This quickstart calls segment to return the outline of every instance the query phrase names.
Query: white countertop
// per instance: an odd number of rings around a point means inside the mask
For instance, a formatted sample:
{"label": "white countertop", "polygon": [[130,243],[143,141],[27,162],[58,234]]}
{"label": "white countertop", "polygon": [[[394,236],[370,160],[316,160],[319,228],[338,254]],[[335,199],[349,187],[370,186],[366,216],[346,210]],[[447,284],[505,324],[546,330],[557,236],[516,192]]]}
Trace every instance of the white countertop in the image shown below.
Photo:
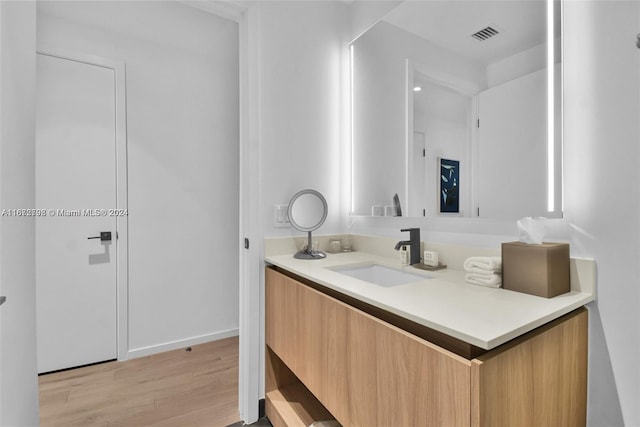
{"label": "white countertop", "polygon": [[[300,276],[458,339],[484,349],[491,349],[568,313],[594,300],[593,293],[572,290],[568,293],[549,299],[511,291],[466,284],[464,280],[465,272],[447,269],[432,272],[401,265],[399,260],[383,257],[362,252],[327,254],[327,258],[320,260],[296,260],[291,254],[270,256],[265,259],[267,263],[280,267]],[[336,266],[374,263],[429,276],[423,280],[392,287],[383,287],[359,280],[329,269]]]}

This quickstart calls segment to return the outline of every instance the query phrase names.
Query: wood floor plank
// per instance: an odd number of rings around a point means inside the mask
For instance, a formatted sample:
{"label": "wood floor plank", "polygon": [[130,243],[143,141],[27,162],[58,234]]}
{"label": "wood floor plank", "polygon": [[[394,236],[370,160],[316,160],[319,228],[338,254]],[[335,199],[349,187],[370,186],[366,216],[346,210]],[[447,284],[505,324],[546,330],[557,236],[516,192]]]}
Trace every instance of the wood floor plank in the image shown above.
{"label": "wood floor plank", "polygon": [[186,426],[193,427],[224,427],[233,424],[238,421],[238,417],[234,415],[221,415],[225,411],[218,408],[208,408],[203,410],[194,412],[169,419],[159,423],[153,427],[182,427]]}
{"label": "wood floor plank", "polygon": [[77,426],[90,427],[106,427],[149,426],[164,427],[189,425],[208,427],[225,426],[239,421],[238,406],[238,336],[191,347],[189,351],[180,349],[123,362],[112,362],[39,376],[41,427]]}

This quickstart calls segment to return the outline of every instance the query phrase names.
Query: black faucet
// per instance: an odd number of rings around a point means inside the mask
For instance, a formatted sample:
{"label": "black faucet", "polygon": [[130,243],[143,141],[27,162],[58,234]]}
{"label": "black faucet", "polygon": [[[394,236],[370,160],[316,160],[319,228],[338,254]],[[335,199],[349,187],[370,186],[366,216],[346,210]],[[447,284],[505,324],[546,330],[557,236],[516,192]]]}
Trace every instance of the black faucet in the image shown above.
{"label": "black faucet", "polygon": [[402,232],[410,232],[410,241],[401,241],[396,244],[395,250],[399,250],[403,245],[410,245],[410,263],[411,265],[420,263],[420,228],[410,228],[408,229],[401,229]]}

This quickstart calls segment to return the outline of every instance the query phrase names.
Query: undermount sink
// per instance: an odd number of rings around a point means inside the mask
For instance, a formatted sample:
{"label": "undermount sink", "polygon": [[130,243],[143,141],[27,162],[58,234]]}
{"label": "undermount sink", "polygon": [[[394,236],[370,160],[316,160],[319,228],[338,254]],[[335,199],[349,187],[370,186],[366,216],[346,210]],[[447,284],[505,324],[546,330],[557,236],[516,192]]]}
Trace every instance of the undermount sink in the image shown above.
{"label": "undermount sink", "polygon": [[432,278],[433,277],[419,274],[415,274],[401,270],[396,269],[377,264],[366,264],[368,265],[346,266],[339,266],[328,268],[331,270],[345,275],[383,287],[391,287]]}

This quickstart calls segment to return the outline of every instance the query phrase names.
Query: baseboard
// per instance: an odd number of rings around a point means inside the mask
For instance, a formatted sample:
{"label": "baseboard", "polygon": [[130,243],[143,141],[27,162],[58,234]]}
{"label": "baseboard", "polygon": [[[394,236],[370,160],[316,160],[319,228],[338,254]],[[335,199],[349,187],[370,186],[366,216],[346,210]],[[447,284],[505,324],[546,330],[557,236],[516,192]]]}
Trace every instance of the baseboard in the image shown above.
{"label": "baseboard", "polygon": [[191,346],[205,343],[239,335],[239,328],[229,330],[203,335],[156,345],[129,350],[127,353],[126,360],[137,358],[154,354],[172,350],[179,349]]}

